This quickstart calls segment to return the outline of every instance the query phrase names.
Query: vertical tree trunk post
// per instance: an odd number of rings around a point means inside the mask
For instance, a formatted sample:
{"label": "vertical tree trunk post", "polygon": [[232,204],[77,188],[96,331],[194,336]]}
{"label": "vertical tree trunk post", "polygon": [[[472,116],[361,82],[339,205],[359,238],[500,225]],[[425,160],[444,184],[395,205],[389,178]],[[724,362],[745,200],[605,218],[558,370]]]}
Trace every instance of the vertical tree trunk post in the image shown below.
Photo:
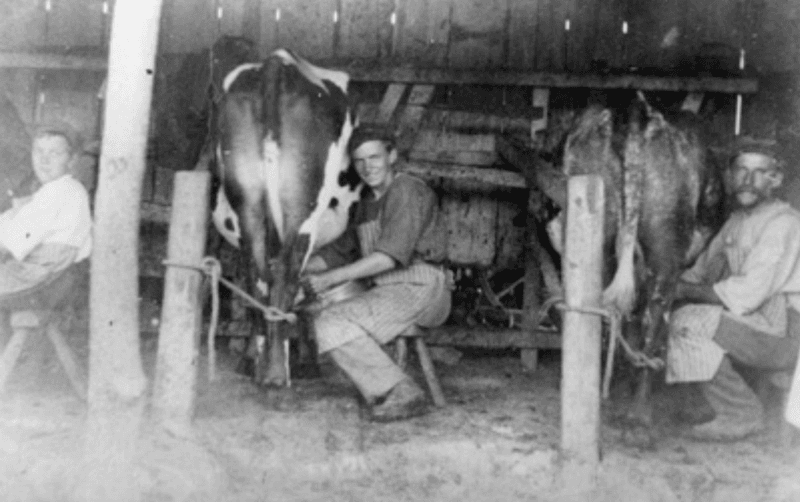
{"label": "vertical tree trunk post", "polygon": [[116,0],[113,14],[98,191],[95,198],[94,250],[91,264],[89,409],[84,448],[85,467],[76,498],[85,501],[139,501],[140,495],[134,478],[136,443],[147,381],[142,368],[139,339],[138,289],[138,244],[141,190],[143,181],[156,50],[162,0]]}
{"label": "vertical tree trunk post", "polygon": [[567,309],[564,318],[562,341],[561,422],[562,475],[564,486],[586,500],[592,500],[592,493],[596,486],[597,469],[599,462],[601,317],[571,309],[599,308],[601,297],[601,286],[604,201],[603,180],[597,176],[574,176],[569,179],[565,253],[562,261]]}
{"label": "vertical tree trunk post", "polygon": [[[173,266],[167,268],[166,274],[158,344],[158,351],[152,408],[154,417],[161,426],[172,430],[186,432],[190,426],[195,398],[202,305],[200,295],[203,276],[200,271]],[[210,172],[176,172],[169,233],[167,258],[169,262],[193,264],[200,264],[205,250],[208,223]]]}

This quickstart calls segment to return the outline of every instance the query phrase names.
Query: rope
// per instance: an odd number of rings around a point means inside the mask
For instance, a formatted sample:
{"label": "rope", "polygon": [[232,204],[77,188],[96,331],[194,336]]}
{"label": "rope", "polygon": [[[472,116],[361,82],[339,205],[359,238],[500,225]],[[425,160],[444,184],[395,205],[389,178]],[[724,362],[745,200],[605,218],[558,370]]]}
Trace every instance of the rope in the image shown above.
{"label": "rope", "polygon": [[550,308],[555,307],[562,311],[570,311],[599,316],[608,323],[610,336],[609,341],[608,354],[603,384],[603,398],[608,398],[610,390],[610,383],[617,342],[622,346],[633,367],[646,367],[656,371],[664,368],[665,363],[661,358],[648,356],[643,352],[633,348],[621,334],[621,316],[618,311],[591,307],[569,307],[562,297],[552,297],[543,304],[539,312],[536,327],[546,315]]}
{"label": "rope", "polygon": [[[261,311],[265,319],[269,322],[283,322],[296,323],[297,319],[297,315],[292,312],[285,312],[276,307],[264,305],[235,284],[220,275],[219,282],[246,300],[254,307]],[[206,267],[207,260],[212,260],[218,263],[215,257],[205,257],[202,265],[166,260],[162,262],[165,266],[170,266],[198,270],[210,275],[210,271]]]}
{"label": "rope", "polygon": [[208,354],[208,378],[210,382],[216,381],[216,360],[215,337],[218,324],[219,310],[219,281],[221,277],[221,265],[217,259],[203,259],[203,264],[210,280],[210,286],[212,298],[212,311],[207,338]]}
{"label": "rope", "polygon": [[[166,266],[182,268],[199,271],[206,274],[210,279],[210,283],[212,298],[212,311],[207,338],[208,350],[208,375],[209,381],[216,381],[216,357],[215,340],[219,316],[219,283],[223,285],[246,300],[252,305],[260,310],[268,322],[283,322],[296,323],[297,315],[292,312],[284,312],[275,307],[264,305],[246,292],[230,281],[221,276],[221,265],[218,259],[208,256],[202,259],[201,265],[170,260],[165,260],[161,263]],[[289,373],[287,367],[287,383],[289,380]]]}

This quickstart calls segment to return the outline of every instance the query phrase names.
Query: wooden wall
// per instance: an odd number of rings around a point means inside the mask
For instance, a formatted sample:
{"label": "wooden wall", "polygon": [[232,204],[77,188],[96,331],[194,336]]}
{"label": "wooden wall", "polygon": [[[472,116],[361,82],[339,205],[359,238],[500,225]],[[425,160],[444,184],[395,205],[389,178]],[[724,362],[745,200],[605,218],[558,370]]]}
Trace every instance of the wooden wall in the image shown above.
{"label": "wooden wall", "polygon": [[[730,46],[736,56],[740,47],[747,50],[749,65],[761,72],[800,70],[800,52],[796,45],[800,4],[791,0],[662,0],[654,1],[620,0],[173,0],[165,3],[162,49],[165,53],[191,52],[206,47],[220,34],[246,35],[258,40],[263,54],[285,45],[313,60],[367,60],[382,63],[400,62],[420,66],[442,66],[460,68],[504,68],[580,72],[600,65],[614,68],[645,67],[669,68],[693,62],[699,53]],[[86,3],[100,0],[60,0]]]}
{"label": "wooden wall", "polygon": [[[263,53],[284,45],[314,60],[352,59],[464,68],[510,68],[544,70],[584,71],[600,62],[617,68],[654,66],[664,68],[692,58],[704,47],[715,44],[747,49],[749,65],[763,73],[800,70],[800,52],[796,42],[800,33],[800,4],[794,0],[521,0],[165,0],[162,23],[161,53],[185,53],[204,49],[220,34],[245,35],[258,40]],[[103,48],[107,43],[113,0],[3,0],[0,4],[0,50],[57,47]],[[627,33],[623,33],[623,23],[627,23]]]}
{"label": "wooden wall", "polygon": [[[164,4],[159,52],[163,57],[205,50],[220,34],[243,35],[257,41],[262,54],[284,45],[313,60],[342,64],[352,61],[377,64],[480,69],[509,69],[576,72],[652,68],[661,72],[676,68],[702,70],[695,65],[698,61],[710,70],[722,58],[735,67],[740,48],[746,50],[748,68],[764,73],[800,72],[800,2],[793,0],[648,0],[167,0]],[[106,52],[114,0],[3,0],[0,4],[0,51],[65,51],[103,56]],[[28,70],[2,71],[1,86],[12,94],[23,116],[34,120],[48,111],[37,111],[40,106],[60,106],[43,94],[57,77]],[[92,94],[97,90],[97,77],[88,77],[87,82],[68,84]],[[82,126],[89,135],[94,125],[86,123]]]}
{"label": "wooden wall", "polygon": [[[567,72],[650,70],[654,72],[711,72],[721,65],[736,67],[740,49],[746,50],[748,68],[759,73],[790,75],[800,72],[800,3],[795,0],[242,0],[165,0],[159,48],[161,72],[180,61],[180,56],[208,48],[220,35],[242,35],[256,41],[263,55],[279,47],[289,47],[313,61],[338,64],[394,65],[492,70],[497,69]],[[1,0],[0,5],[0,51],[70,52],[104,57],[107,49],[114,0]],[[509,200],[507,194],[485,193],[445,182],[440,189],[448,194],[443,207],[450,216],[451,255],[459,261],[487,265],[518,255],[523,228],[506,224],[525,207]],[[68,118],[89,137],[97,137],[99,111],[97,97],[103,73],[1,69],[0,88],[14,100],[24,121],[31,123],[50,117]],[[484,103],[464,112],[475,114],[497,113],[502,108],[516,110],[523,125],[532,118],[531,89],[476,90],[467,86],[451,86],[445,100],[437,93],[433,105],[461,106],[465,103]],[[146,191],[154,202],[168,202],[168,176],[154,168],[146,183]],[[758,97],[746,99],[745,118],[755,123],[763,108],[746,105],[759,102]],[[438,124],[434,143],[439,144],[445,127],[436,122],[436,110],[428,110],[427,125]],[[474,151],[473,143],[456,154],[463,158],[477,158],[494,152]],[[568,92],[568,108],[579,93]],[[793,114],[788,130],[799,128]],[[729,113],[720,127],[730,127]],[[456,114],[439,114],[454,122]]]}

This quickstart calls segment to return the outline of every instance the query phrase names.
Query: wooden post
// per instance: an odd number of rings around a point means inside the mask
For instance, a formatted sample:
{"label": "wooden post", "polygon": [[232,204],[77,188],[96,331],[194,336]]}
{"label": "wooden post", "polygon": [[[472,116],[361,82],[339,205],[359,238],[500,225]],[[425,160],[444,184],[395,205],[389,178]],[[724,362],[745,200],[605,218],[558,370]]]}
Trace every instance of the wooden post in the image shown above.
{"label": "wooden post", "polygon": [[562,261],[567,309],[564,318],[562,339],[561,427],[562,478],[565,486],[581,499],[590,501],[596,484],[597,467],[599,463],[601,318],[596,315],[568,309],[599,308],[601,296],[602,248],[604,205],[603,180],[598,176],[574,176],[569,179],[565,254]]}
{"label": "wooden post", "polygon": [[102,501],[137,502],[140,498],[140,489],[135,476],[134,461],[147,381],[142,366],[139,341],[138,282],[139,207],[143,182],[156,51],[162,2],[158,0],[116,0],[109,53],[107,86],[98,187],[95,199],[94,249],[91,262],[89,407],[84,444],[84,464],[74,499],[87,502]]}
{"label": "wooden post", "polygon": [[532,96],[532,105],[542,109],[542,117],[531,121],[531,127],[530,132],[532,140],[536,139],[536,133],[547,128],[548,123],[549,103],[549,98],[550,92],[549,88],[534,88]]}
{"label": "wooden post", "polygon": [[[194,407],[202,308],[200,295],[203,276],[200,271],[168,265],[165,276],[164,296],[158,342],[158,351],[153,401],[153,416],[159,424],[173,431],[184,432],[189,430]],[[167,256],[169,262],[200,264],[204,254],[209,216],[210,172],[185,171],[176,173],[173,197]]]}
{"label": "wooden post", "polygon": [[[540,256],[542,252],[538,239],[538,223],[536,217],[530,209],[541,205],[541,196],[539,191],[530,189],[527,211],[524,252],[525,258],[525,268],[523,298],[523,312],[522,329],[531,336],[536,337],[538,317],[541,306],[540,301],[541,297]],[[525,371],[534,372],[538,369],[538,349],[530,349],[522,348],[520,352],[521,363]]]}

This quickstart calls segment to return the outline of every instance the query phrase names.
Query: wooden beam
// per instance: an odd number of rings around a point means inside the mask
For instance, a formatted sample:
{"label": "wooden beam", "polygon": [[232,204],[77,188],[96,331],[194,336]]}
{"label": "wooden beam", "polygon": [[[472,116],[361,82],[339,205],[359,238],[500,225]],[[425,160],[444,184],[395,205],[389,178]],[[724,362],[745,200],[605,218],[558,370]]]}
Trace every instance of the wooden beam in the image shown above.
{"label": "wooden beam", "polygon": [[448,69],[417,69],[402,67],[369,68],[349,67],[341,69],[350,74],[352,80],[368,82],[422,83],[438,85],[505,85],[528,86],[544,88],[638,89],[648,91],[700,91],[738,94],[750,94],[758,91],[758,82],[757,78],[735,77],[730,78],[714,77],[662,77],[638,75],[608,75],[510,71],[491,71]]}
{"label": "wooden beam", "polygon": [[[321,61],[319,65],[332,67],[348,72],[352,81],[442,85],[513,85],[546,88],[638,89],[648,91],[667,91],[714,92],[736,94],[751,94],[759,91],[758,79],[753,77],[673,77],[634,75],[612,75],[494,70],[490,71],[455,69],[392,67],[376,68],[372,67],[331,65]],[[16,52],[0,52],[0,68],[71,69],[79,70],[102,71],[106,70],[106,59],[102,57],[66,56],[51,54]]]}
{"label": "wooden beam", "polygon": [[411,149],[417,134],[419,130],[429,102],[432,98],[435,89],[435,85],[414,85],[411,89],[406,106],[400,113],[398,120],[398,130],[397,149],[401,152],[406,152]]}
{"label": "wooden beam", "polygon": [[410,161],[417,161],[438,163],[455,164],[465,166],[490,166],[496,163],[497,159],[497,154],[493,151],[473,151],[421,150],[414,149],[407,154]]}
{"label": "wooden beam", "polygon": [[403,84],[396,84],[392,83],[388,87],[378,108],[376,122],[385,124],[390,122],[400,101],[406,90],[407,85]]}
{"label": "wooden beam", "polygon": [[540,329],[534,334],[521,329],[481,327],[480,328],[459,326],[443,326],[434,328],[428,328],[425,341],[430,346],[450,346],[495,349],[511,348],[532,349],[557,349],[561,347],[561,337],[557,331]]}
{"label": "wooden beam", "polygon": [[451,132],[477,134],[475,133],[525,132],[530,129],[534,108],[523,110],[508,107],[498,107],[492,110],[474,111],[467,111],[445,108],[440,105],[435,105],[429,108],[429,124],[435,124],[437,128]]}
{"label": "wooden beam", "polygon": [[99,57],[51,54],[45,53],[5,52],[0,52],[0,68],[19,68],[42,69],[67,70],[107,71],[107,57]]}
{"label": "wooden beam", "polygon": [[518,140],[504,135],[496,135],[496,146],[498,154],[507,162],[519,170],[529,186],[537,188],[562,208],[566,208],[566,177],[552,164],[539,157],[536,151]]}
{"label": "wooden beam", "polygon": [[419,176],[423,178],[441,178],[465,181],[473,181],[495,186],[513,188],[526,188],[526,183],[521,174],[497,169],[481,168],[457,165],[417,161],[405,161],[398,166],[398,170]]}

